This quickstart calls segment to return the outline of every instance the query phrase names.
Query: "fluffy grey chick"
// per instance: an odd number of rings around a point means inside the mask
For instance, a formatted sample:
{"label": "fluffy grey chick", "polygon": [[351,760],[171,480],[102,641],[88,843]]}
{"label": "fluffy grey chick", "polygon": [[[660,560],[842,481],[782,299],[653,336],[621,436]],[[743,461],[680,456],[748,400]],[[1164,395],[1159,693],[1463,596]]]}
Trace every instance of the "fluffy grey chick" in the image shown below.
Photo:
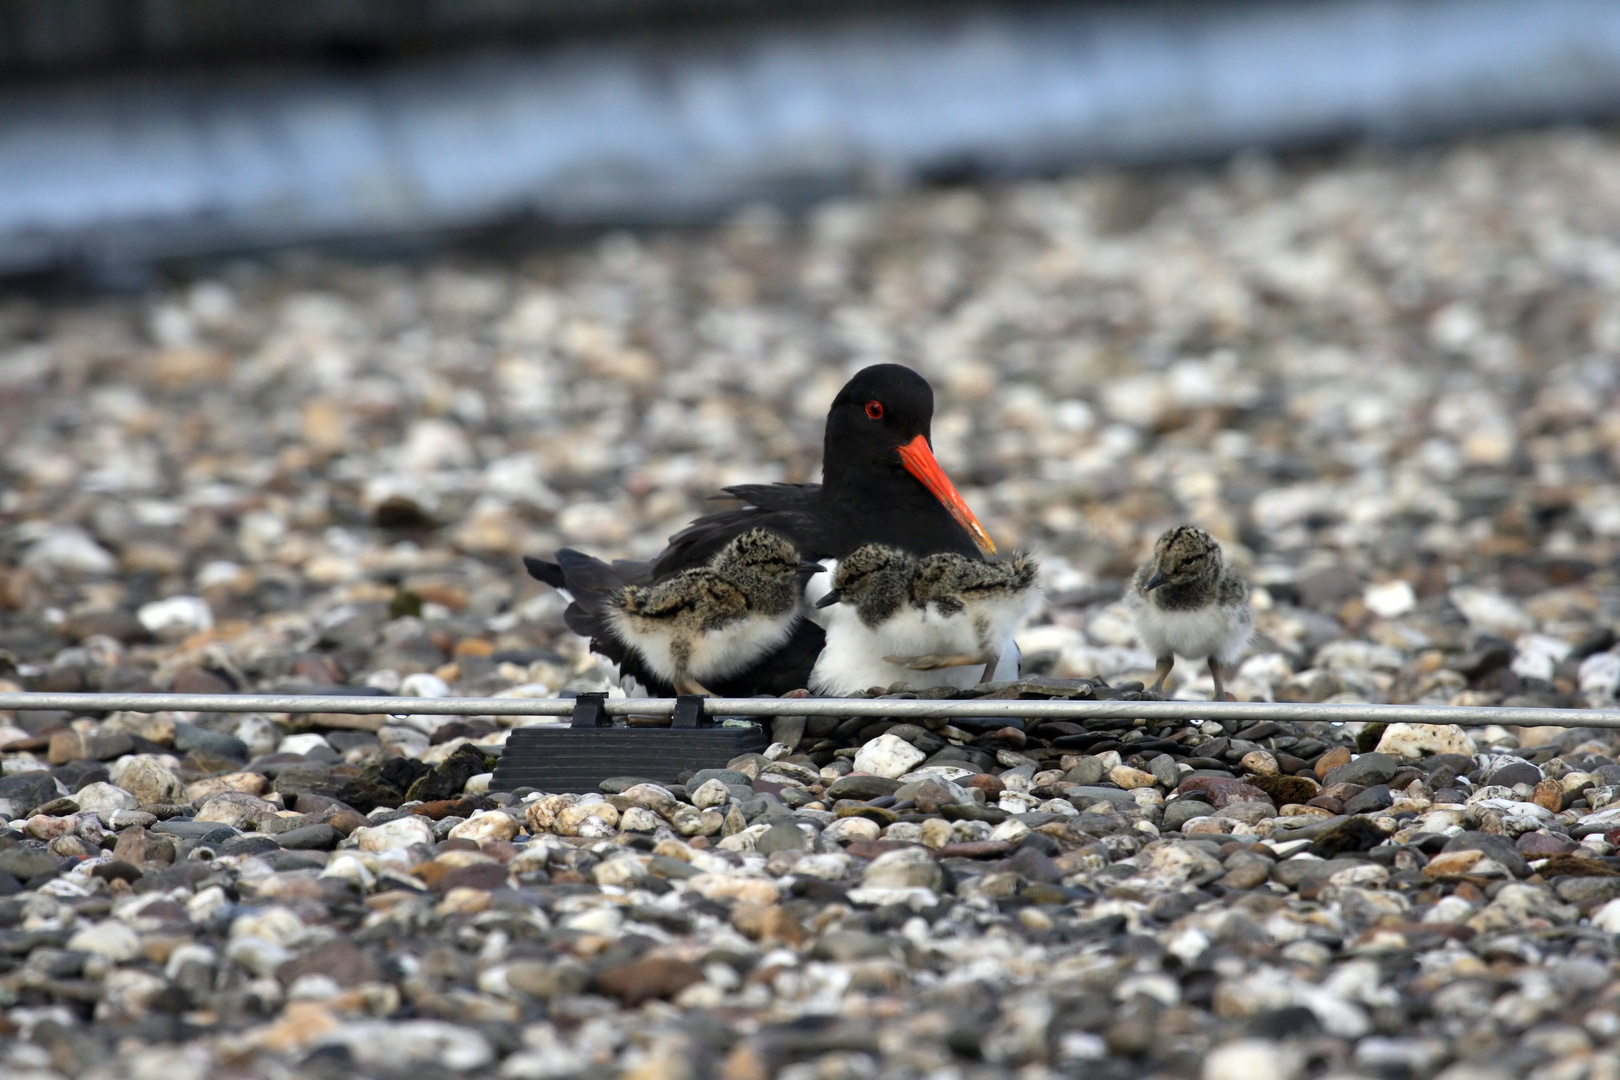
{"label": "fluffy grey chick", "polygon": [[826,621],[827,641],[811,675],[810,688],[818,694],[847,695],[902,683],[921,689],[936,686],[970,687],[994,670],[998,654],[1012,647],[1004,640],[1039,595],[1035,588],[1036,565],[1024,555],[1001,563],[988,563],[954,554],[938,554],[919,560],[897,548],[869,544],[853,552],[835,567],[828,591],[816,603]]}
{"label": "fluffy grey chick", "polygon": [[1038,562],[1026,553],[1016,553],[1006,561],[988,562],[951,553],[942,553],[923,558],[911,582],[912,603],[925,612],[925,624],[940,628],[941,636],[966,647],[953,652],[924,654],[900,662],[915,670],[984,663],[987,678],[995,669],[1000,655],[1013,646],[1009,638],[1019,623],[1040,600]]}
{"label": "fluffy grey chick", "polygon": [[734,538],[703,566],[690,568],[653,583],[626,585],[610,602],[609,617],[615,631],[642,654],[651,669],[674,685],[678,693],[709,693],[700,680],[720,680],[735,674],[787,639],[800,612],[803,584],[808,574],[821,571],[819,564],[802,563],[794,545],[779,534],[755,528]]}
{"label": "fluffy grey chick", "polygon": [[1239,659],[1253,631],[1247,584],[1224,561],[1221,547],[1206,531],[1186,525],[1168,530],[1157,539],[1152,557],[1138,569],[1127,597],[1140,638],[1157,657],[1155,691],[1161,691],[1178,655],[1190,659],[1206,658],[1214,683],[1214,700],[1225,700],[1224,676]]}

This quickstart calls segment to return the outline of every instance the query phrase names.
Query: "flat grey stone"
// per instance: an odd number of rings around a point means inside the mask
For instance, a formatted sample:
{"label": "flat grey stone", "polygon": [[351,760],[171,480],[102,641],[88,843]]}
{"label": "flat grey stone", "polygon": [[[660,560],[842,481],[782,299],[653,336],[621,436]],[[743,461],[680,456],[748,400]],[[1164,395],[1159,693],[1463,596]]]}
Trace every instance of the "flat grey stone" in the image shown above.
{"label": "flat grey stone", "polygon": [[731,769],[704,769],[696,772],[686,784],[688,791],[694,791],[710,779],[718,779],[722,783],[728,785],[740,785],[751,788],[752,781],[744,773]]}
{"label": "flat grey stone", "polygon": [[1089,785],[1071,785],[1063,787],[1063,795],[1083,810],[1086,805],[1100,801],[1135,806],[1136,802],[1132,793],[1122,789]]}
{"label": "flat grey stone", "polygon": [[1177,831],[1188,821],[1196,817],[1213,815],[1215,809],[1209,804],[1195,799],[1179,799],[1168,804],[1164,808],[1162,824],[1161,828],[1166,831]]}
{"label": "flat grey stone", "polygon": [[240,760],[247,760],[250,749],[244,741],[231,735],[214,731],[189,723],[177,722],[174,727],[174,747],[180,751],[201,750]]}
{"label": "flat grey stone", "polygon": [[1385,809],[1392,805],[1393,799],[1389,786],[1385,784],[1379,784],[1367,788],[1344,803],[1343,808],[1346,815],[1370,813]]}
{"label": "flat grey stone", "polygon": [[329,850],[341,839],[340,834],[329,825],[316,824],[302,827],[279,834],[274,838],[281,848],[296,850]]}
{"label": "flat grey stone", "polygon": [[834,781],[827,789],[827,797],[831,799],[847,799],[868,800],[894,794],[903,786],[898,780],[867,774],[852,774]]}
{"label": "flat grey stone", "polygon": [[759,853],[768,855],[780,851],[805,850],[809,845],[808,839],[803,831],[792,823],[778,823],[770,826],[756,841],[756,849]]}
{"label": "flat grey stone", "polygon": [[1289,888],[1294,888],[1307,880],[1328,877],[1341,870],[1367,865],[1364,860],[1341,858],[1324,860],[1295,858],[1278,862],[1272,870],[1271,876],[1273,880]]}
{"label": "flat grey stone", "polygon": [[158,822],[150,828],[152,832],[166,834],[185,839],[202,839],[214,833],[223,831],[231,836],[237,835],[237,830],[218,822],[187,819],[172,819]]}
{"label": "flat grey stone", "polygon": [[59,872],[59,859],[43,849],[25,848],[20,847],[0,851],[0,870],[21,881],[49,874],[53,875]]}
{"label": "flat grey stone", "polygon": [[1329,771],[1324,779],[1324,787],[1343,782],[1356,784],[1367,787],[1388,783],[1405,763],[1389,755],[1373,752],[1361,755],[1350,762]]}

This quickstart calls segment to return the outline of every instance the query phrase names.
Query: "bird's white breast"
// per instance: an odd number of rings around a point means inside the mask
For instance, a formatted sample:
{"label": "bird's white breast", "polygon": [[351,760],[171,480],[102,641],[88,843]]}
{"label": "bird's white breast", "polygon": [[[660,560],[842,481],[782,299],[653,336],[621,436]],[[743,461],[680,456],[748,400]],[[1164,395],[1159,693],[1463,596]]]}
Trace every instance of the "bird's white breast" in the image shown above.
{"label": "bird's white breast", "polygon": [[980,682],[985,666],[981,664],[919,672],[885,661],[888,656],[911,657],[960,649],[938,648],[941,638],[938,626],[931,626],[925,614],[909,608],[875,628],[867,627],[850,605],[838,604],[823,610],[827,640],[810,676],[811,692],[829,696],[848,696],[875,687],[887,687],[899,681],[918,689],[949,685],[963,690]]}
{"label": "bird's white breast", "polygon": [[1226,665],[1234,662],[1247,644],[1251,627],[1246,608],[1226,607],[1213,604],[1189,610],[1166,610],[1133,593],[1130,602],[1138,631],[1145,645],[1157,656],[1174,655],[1190,659],[1201,659],[1212,656]]}

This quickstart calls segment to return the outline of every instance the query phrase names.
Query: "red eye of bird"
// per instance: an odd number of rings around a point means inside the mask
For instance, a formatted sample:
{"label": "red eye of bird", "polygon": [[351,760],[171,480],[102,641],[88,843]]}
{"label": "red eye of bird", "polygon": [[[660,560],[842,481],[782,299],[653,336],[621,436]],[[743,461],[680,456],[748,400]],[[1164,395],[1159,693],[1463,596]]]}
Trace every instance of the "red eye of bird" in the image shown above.
{"label": "red eye of bird", "polygon": [[879,420],[883,418],[884,414],[884,407],[881,402],[875,400],[865,403],[865,413],[870,419]]}

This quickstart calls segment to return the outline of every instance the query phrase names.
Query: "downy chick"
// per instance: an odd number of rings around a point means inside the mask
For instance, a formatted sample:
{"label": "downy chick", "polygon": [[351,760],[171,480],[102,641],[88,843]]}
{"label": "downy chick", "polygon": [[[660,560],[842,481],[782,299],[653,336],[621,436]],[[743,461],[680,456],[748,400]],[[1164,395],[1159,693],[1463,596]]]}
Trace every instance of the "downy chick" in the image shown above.
{"label": "downy chick", "polygon": [[608,600],[609,619],[615,633],[641,653],[650,668],[682,693],[708,694],[703,680],[722,680],[738,672],[787,640],[800,613],[802,588],[808,574],[821,571],[817,563],[802,563],[794,545],[776,533],[757,528],[733,538],[703,566],[687,569],[650,584],[628,584]]}
{"label": "downy chick", "polygon": [[1161,692],[1177,655],[1190,659],[1205,658],[1214,681],[1214,700],[1225,700],[1224,678],[1242,654],[1253,631],[1247,584],[1224,562],[1221,546],[1206,532],[1193,526],[1180,526],[1164,532],[1157,540],[1152,557],[1138,569],[1127,597],[1140,637],[1157,658],[1154,692]]}
{"label": "downy chick", "polygon": [[999,658],[1011,645],[1011,633],[1040,600],[1039,565],[1028,553],[1016,553],[1004,562],[985,562],[948,552],[923,558],[911,583],[912,604],[924,610],[926,623],[942,627],[944,638],[970,646],[953,652],[934,652],[899,661],[912,670],[983,663],[986,678],[996,671]]}
{"label": "downy chick", "polygon": [[1004,640],[1038,595],[1034,589],[1035,563],[1026,557],[992,564],[953,554],[934,555],[921,560],[889,546],[869,545],[852,552],[834,571],[830,589],[816,604],[826,619],[827,643],[811,675],[810,689],[817,694],[846,695],[903,682],[919,689],[937,686],[968,688],[996,669],[997,654],[1006,651]]}

